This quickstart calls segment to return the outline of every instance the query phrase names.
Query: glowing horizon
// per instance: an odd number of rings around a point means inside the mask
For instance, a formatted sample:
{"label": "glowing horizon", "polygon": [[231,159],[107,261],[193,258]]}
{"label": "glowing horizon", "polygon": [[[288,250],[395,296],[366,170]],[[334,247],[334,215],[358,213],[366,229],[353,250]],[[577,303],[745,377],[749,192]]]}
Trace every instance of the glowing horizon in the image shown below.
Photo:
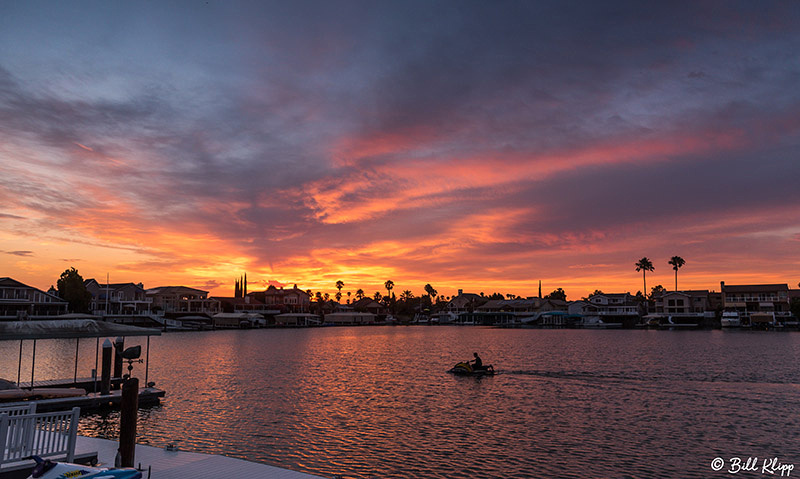
{"label": "glowing horizon", "polygon": [[235,280],[247,271],[250,292],[276,283],[335,294],[338,279],[346,291],[385,292],[384,281],[392,279],[396,296],[409,289],[418,297],[429,282],[445,297],[463,291],[533,296],[562,288],[575,300],[595,290],[636,293],[643,284],[633,264],[645,255],[656,265],[646,284],[674,289],[674,272],[666,262],[676,254],[687,260],[678,275],[678,288],[718,290],[719,284],[786,283],[793,289],[800,280],[800,90],[800,13],[787,2],[767,5],[727,4],[723,15],[705,5],[684,6],[595,3],[547,6],[527,2],[446,4],[378,2],[311,3],[303,6],[241,3],[95,6],[10,4],[3,7],[0,24],[0,274],[46,290],[64,270],[75,266],[83,277],[156,286],[183,285],[230,297]]}

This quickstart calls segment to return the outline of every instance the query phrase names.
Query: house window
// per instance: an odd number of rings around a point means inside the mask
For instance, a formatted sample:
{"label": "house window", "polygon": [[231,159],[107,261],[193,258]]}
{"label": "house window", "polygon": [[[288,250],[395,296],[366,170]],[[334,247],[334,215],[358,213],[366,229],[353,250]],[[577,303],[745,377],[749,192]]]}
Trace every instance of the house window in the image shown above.
{"label": "house window", "polygon": [[674,299],[670,299],[669,301],[668,299],[668,306],[675,306],[675,301]]}

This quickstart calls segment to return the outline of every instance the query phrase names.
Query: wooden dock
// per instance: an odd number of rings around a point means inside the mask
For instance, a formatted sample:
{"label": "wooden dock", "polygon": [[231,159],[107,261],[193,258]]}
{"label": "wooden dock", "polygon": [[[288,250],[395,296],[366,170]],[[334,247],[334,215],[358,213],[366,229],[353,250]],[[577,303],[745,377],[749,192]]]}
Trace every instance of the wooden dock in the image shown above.
{"label": "wooden dock", "polygon": [[[179,451],[170,451],[160,448],[137,444],[135,448],[135,464],[144,468],[143,477],[147,479],[147,469],[151,468],[151,479],[217,479],[235,477],[273,479],[325,479],[321,476],[317,476],[268,465],[225,456]],[[119,444],[115,441],[78,436],[76,446],[76,454],[88,454],[95,451],[101,467],[113,466]]]}
{"label": "wooden dock", "polygon": [[[80,388],[90,392],[100,391],[100,381],[99,376],[96,380],[91,378],[80,378],[74,379],[61,379],[39,380],[34,381],[34,388]],[[111,377],[110,382],[112,389],[119,389],[122,382],[122,378],[117,378]],[[31,385],[30,381],[21,381],[18,387],[25,389],[29,389]]]}
{"label": "wooden dock", "polygon": [[[70,409],[73,407],[80,407],[82,411],[112,407],[119,407],[122,399],[121,390],[113,390],[107,395],[103,395],[99,393],[90,393],[81,396],[60,398],[44,399],[39,399],[35,401],[37,404],[37,411],[44,412]],[[139,406],[155,405],[159,403],[161,397],[165,397],[165,391],[157,388],[139,388]],[[20,406],[30,403],[27,401],[21,401],[19,402],[3,402],[1,406],[8,407]]]}

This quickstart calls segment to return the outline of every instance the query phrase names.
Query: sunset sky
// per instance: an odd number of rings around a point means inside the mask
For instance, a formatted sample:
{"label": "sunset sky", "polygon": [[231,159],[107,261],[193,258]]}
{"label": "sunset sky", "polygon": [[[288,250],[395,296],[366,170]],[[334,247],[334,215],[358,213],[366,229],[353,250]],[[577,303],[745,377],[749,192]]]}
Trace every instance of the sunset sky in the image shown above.
{"label": "sunset sky", "polygon": [[129,2],[0,2],[0,274],[46,290],[70,266],[89,278],[197,287],[218,295],[233,295],[234,280],[247,272],[251,292],[275,283],[334,293],[336,280],[371,295],[391,278],[397,295],[406,288],[421,296],[426,282],[447,296],[458,290],[529,296],[563,287],[572,300],[599,288],[607,292],[639,291],[643,281],[633,264],[645,255],[656,265],[646,284],[675,287],[669,258],[676,254],[687,260],[679,275],[680,289],[719,289],[719,284],[800,282],[800,5],[796,2],[431,1]]}

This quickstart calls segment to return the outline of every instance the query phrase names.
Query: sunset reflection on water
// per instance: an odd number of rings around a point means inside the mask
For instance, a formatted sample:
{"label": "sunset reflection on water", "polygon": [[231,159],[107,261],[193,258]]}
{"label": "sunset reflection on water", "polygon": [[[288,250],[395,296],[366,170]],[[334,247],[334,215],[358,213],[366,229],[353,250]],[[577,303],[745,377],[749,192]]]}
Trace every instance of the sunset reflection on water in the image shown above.
{"label": "sunset reflection on water", "polygon": [[[150,378],[168,392],[161,406],[140,410],[139,442],[160,446],[175,442],[183,450],[225,454],[325,476],[340,474],[352,478],[385,477],[620,477],[708,477],[712,458],[734,454],[781,455],[784,461],[799,463],[800,419],[790,412],[799,410],[797,361],[800,354],[800,333],[734,333],[722,331],[633,331],[515,330],[443,326],[437,327],[381,327],[227,331],[167,334],[152,338]],[[75,341],[51,341],[37,345],[37,377],[56,373],[60,367],[71,373]],[[500,374],[487,378],[454,377],[445,372],[453,363],[470,357],[478,351],[486,363],[493,363]],[[82,434],[115,438],[119,415],[114,411],[88,414],[81,421]],[[1,377],[15,375],[19,343],[0,342],[3,359]],[[82,367],[94,365],[94,344],[87,344],[79,359]],[[136,366],[133,373],[142,377],[144,367]]]}

